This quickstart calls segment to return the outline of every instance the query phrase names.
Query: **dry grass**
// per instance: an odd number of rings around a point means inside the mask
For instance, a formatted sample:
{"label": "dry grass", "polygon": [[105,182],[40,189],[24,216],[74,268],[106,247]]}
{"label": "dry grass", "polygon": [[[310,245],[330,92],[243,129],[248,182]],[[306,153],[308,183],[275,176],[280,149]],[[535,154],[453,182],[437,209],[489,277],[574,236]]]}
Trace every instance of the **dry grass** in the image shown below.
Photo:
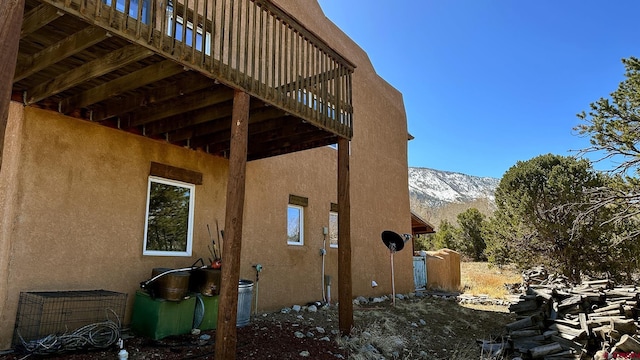
{"label": "dry grass", "polygon": [[500,268],[492,266],[485,262],[461,262],[461,285],[465,294],[480,295],[486,295],[491,298],[504,299],[508,297],[509,293],[504,284],[522,283],[522,278],[520,272],[511,267],[506,267]]}
{"label": "dry grass", "polygon": [[[460,304],[452,300],[446,300],[436,297],[428,297],[399,301],[393,307],[388,304],[372,304],[355,306],[354,313],[355,327],[351,337],[338,337],[337,341],[344,348],[349,349],[349,360],[376,360],[380,359],[419,360],[425,359],[434,360],[490,360],[506,359],[503,355],[486,353],[478,343],[479,340],[499,339],[504,330],[504,325],[515,320],[515,315],[508,313],[508,307],[503,305]],[[467,294],[485,295],[495,298],[506,298],[509,294],[504,284],[521,282],[520,272],[510,269],[501,269],[489,267],[487,263],[461,263],[461,283]]]}

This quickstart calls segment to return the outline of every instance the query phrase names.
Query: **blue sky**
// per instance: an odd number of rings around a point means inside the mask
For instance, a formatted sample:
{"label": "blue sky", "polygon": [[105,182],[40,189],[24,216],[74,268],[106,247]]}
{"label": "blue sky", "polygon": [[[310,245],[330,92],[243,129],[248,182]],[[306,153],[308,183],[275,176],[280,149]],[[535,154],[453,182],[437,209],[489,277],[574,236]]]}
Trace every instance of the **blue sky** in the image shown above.
{"label": "blue sky", "polygon": [[[527,160],[542,154],[575,155],[574,151],[588,146],[588,139],[578,137],[572,129],[581,122],[575,114],[589,110],[589,104],[612,93],[625,77],[621,59],[631,56],[640,57],[639,0],[633,0],[358,0],[318,0],[326,16],[367,52],[378,74],[403,93],[409,131],[415,138],[409,144],[409,166],[431,168],[499,178],[519,160]],[[593,166],[602,170],[609,168],[605,162]]]}

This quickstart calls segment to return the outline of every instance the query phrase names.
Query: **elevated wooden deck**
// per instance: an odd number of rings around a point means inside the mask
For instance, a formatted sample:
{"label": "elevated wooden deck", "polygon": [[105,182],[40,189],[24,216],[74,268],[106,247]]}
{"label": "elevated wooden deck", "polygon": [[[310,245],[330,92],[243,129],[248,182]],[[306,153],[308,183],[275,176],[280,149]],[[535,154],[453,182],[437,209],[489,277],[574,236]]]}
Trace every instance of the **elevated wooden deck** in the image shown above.
{"label": "elevated wooden deck", "polygon": [[227,157],[229,151],[232,102],[234,88],[251,94],[249,125],[248,160],[258,159],[335,143],[340,138],[351,139],[353,132],[351,81],[354,66],[291,16],[266,0],[26,0],[12,98],[31,106],[37,106],[149,137]]}

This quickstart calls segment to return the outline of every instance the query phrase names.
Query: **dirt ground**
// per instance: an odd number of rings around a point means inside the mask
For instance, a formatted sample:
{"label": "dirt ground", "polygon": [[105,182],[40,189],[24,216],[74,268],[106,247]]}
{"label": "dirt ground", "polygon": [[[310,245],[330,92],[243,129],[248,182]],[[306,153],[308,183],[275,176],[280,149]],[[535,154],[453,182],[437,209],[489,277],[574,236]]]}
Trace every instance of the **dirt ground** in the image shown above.
{"label": "dirt ground", "polygon": [[[413,296],[397,301],[394,307],[391,300],[380,302],[354,305],[354,329],[350,337],[340,337],[338,330],[338,310],[336,306],[321,307],[315,312],[310,312],[305,305],[298,311],[266,313],[252,316],[249,325],[238,329],[237,359],[403,359],[481,359],[481,351],[476,340],[489,340],[499,336],[504,330],[504,326],[515,319],[513,315],[508,313],[506,306],[477,306],[473,308],[461,305],[451,297],[433,295]],[[173,336],[157,341],[135,336],[125,339],[125,345],[131,359],[137,360],[174,359],[212,359],[214,355],[215,329],[196,335]],[[118,348],[112,348],[44,357],[37,355],[11,354],[0,356],[4,360],[33,359],[91,359],[117,359]]]}

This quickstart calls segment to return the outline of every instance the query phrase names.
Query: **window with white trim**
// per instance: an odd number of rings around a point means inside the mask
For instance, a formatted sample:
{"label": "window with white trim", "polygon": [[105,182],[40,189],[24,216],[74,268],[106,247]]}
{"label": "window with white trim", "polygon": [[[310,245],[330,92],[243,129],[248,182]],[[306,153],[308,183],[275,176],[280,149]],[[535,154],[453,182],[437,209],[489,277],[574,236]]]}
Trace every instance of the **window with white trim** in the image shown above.
{"label": "window with white trim", "polygon": [[178,181],[153,176],[149,176],[148,189],[143,255],[168,256],[191,256],[192,250],[195,185]]}
{"label": "window with white trim", "polygon": [[[168,18],[167,35],[174,37],[178,41],[182,42],[183,32],[185,39],[185,45],[192,46],[193,42],[193,32],[194,26],[191,21],[187,21],[187,26],[185,31],[184,26],[184,19],[180,16],[175,16],[176,20],[175,25],[173,22],[174,16],[172,15]],[[195,45],[197,51],[202,51],[203,41],[203,36],[204,32],[202,26],[198,25],[196,28]],[[211,55],[211,33],[207,31],[204,38],[205,55]],[[174,30],[174,24],[175,26],[175,36],[173,36]]]}
{"label": "window with white trim", "polygon": [[[115,0],[115,7],[117,11],[124,13],[125,11],[125,7],[129,5],[128,14],[132,18],[137,19],[138,17],[139,8],[138,8],[140,1],[142,2],[141,17],[142,22],[146,24],[149,23],[149,10],[150,0]],[[112,6],[112,0],[103,0],[104,3],[109,6]]]}
{"label": "window with white trim", "polygon": [[304,207],[299,205],[289,204],[287,210],[287,244],[292,245],[304,245]]}
{"label": "window with white trim", "polygon": [[292,245],[304,245],[304,208],[308,206],[308,198],[306,197],[290,194],[289,197],[287,212],[287,244]]}
{"label": "window with white trim", "polygon": [[329,216],[329,225],[328,229],[329,241],[330,247],[335,248],[339,247],[338,246],[338,213],[334,211],[330,211]]}

